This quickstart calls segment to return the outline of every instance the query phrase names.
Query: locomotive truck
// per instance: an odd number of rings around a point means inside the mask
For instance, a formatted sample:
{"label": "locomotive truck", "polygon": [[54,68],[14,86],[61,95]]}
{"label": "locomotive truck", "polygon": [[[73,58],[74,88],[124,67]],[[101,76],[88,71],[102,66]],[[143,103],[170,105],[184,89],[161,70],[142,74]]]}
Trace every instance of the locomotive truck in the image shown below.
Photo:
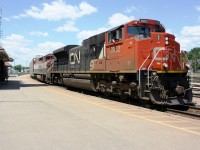
{"label": "locomotive truck", "polygon": [[107,96],[110,95],[116,95],[123,99],[130,97],[155,104],[162,105],[181,105],[190,104],[192,101],[192,90],[190,86],[189,77],[187,74],[189,67],[186,60],[186,53],[180,50],[180,44],[175,41],[175,36],[166,32],[164,27],[158,20],[143,19],[138,20],[133,20],[125,24],[118,26],[107,31],[93,36],[87,39],[83,40],[81,45],[67,45],[52,52],[54,53],[38,58],[34,58],[31,63],[31,76],[45,82],[53,84],[63,84],[68,86],[90,90],[97,92],[101,92]]}

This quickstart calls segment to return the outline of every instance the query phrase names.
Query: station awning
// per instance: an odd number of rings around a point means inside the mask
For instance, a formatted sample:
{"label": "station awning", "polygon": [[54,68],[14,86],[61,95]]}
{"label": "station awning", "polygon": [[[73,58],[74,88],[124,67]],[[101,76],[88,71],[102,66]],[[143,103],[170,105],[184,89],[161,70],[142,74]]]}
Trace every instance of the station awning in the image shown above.
{"label": "station awning", "polygon": [[4,49],[5,48],[0,47],[0,60],[6,61],[10,61],[10,59],[8,55]]}
{"label": "station awning", "polygon": [[12,67],[12,65],[10,63],[6,62],[4,62],[6,68],[7,67]]}

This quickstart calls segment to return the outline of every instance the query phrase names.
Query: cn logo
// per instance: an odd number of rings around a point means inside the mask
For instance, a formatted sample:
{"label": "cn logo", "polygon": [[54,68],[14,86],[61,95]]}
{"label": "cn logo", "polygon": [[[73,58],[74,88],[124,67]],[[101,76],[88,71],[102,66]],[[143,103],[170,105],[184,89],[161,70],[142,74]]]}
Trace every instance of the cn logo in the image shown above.
{"label": "cn logo", "polygon": [[70,61],[71,66],[72,65],[76,64],[80,64],[80,51],[76,51],[78,52],[74,52],[70,53],[70,57],[69,55]]}
{"label": "cn logo", "polygon": [[[156,47],[153,49],[153,53],[155,60],[168,60],[169,58],[169,53],[164,57],[159,56],[158,54],[162,51],[166,51],[165,47]],[[169,51],[168,50],[168,52],[169,52]]]}

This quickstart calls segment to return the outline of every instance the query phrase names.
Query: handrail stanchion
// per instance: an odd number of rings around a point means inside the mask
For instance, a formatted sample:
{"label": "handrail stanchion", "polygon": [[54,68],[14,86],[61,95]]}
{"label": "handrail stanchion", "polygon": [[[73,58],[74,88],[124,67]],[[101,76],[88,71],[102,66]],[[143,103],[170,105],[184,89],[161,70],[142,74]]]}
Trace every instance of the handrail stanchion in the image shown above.
{"label": "handrail stanchion", "polygon": [[149,69],[154,61],[158,54],[162,49],[158,50],[156,54],[148,67],[147,72],[148,70],[148,88],[149,86]]}
{"label": "handrail stanchion", "polygon": [[[141,85],[141,69],[147,60],[150,56],[152,54],[149,54],[149,55],[142,64],[139,69],[139,89]],[[140,93],[140,98],[141,96],[141,91]]]}

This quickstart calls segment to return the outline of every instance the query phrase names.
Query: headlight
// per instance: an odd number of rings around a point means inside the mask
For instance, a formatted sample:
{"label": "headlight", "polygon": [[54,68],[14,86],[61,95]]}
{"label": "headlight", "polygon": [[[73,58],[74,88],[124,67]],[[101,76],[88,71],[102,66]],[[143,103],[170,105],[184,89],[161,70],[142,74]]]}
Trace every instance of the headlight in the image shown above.
{"label": "headlight", "polygon": [[48,69],[51,65],[49,61],[46,65],[46,66]]}
{"label": "headlight", "polygon": [[169,37],[166,36],[165,39],[165,44],[168,45],[169,43],[168,39],[169,41]]}
{"label": "headlight", "polygon": [[185,67],[188,71],[190,69],[190,65],[188,64],[186,64]]}
{"label": "headlight", "polygon": [[167,63],[163,63],[163,68],[166,69],[168,68],[168,64]]}

